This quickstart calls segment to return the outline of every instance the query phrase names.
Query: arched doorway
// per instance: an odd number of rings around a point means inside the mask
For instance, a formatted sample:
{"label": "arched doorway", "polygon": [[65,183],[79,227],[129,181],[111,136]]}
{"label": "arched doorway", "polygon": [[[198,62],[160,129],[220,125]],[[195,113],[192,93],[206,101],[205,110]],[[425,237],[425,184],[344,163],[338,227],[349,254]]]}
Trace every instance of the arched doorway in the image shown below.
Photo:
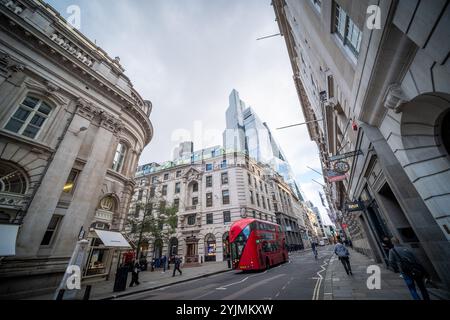
{"label": "arched doorway", "polygon": [[178,255],[178,239],[176,237],[172,237],[169,241],[168,253],[169,257],[173,256]]}
{"label": "arched doorway", "polygon": [[223,260],[226,260],[230,252],[229,245],[229,233],[228,231],[224,233],[222,237],[223,251]]}
{"label": "arched doorway", "polygon": [[216,261],[216,240],[214,235],[210,233],[205,236],[205,262],[210,261]]}
{"label": "arched doorway", "polygon": [[[449,182],[450,158],[450,94],[434,92],[421,94],[405,104],[402,109],[400,128],[402,147],[401,155],[398,159],[413,184],[434,218],[442,216],[442,210],[450,200],[450,186]],[[447,240],[450,240],[450,226],[445,219],[435,219]]]}
{"label": "arched doorway", "polygon": [[154,243],[153,250],[153,257],[156,259],[158,259],[162,257],[163,242],[162,239],[156,239]]}

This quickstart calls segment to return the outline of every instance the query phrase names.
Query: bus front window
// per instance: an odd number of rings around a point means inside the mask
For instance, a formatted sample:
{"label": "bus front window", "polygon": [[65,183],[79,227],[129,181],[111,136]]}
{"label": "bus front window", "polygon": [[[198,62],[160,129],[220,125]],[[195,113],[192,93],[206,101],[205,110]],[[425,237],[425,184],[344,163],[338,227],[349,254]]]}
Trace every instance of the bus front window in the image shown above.
{"label": "bus front window", "polygon": [[232,260],[235,264],[239,261],[244,249],[246,243],[250,234],[250,227],[248,224],[241,232],[231,244],[231,248]]}

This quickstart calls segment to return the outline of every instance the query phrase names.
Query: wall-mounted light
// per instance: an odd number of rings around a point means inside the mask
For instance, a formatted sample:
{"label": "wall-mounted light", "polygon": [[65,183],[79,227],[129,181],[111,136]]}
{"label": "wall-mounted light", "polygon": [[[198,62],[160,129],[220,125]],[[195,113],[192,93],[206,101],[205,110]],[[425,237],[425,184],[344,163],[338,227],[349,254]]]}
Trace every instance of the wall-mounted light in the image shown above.
{"label": "wall-mounted light", "polygon": [[75,136],[79,136],[77,135],[82,132],[87,130],[87,127],[83,127],[85,126],[81,127],[80,128],[78,132],[74,133]]}

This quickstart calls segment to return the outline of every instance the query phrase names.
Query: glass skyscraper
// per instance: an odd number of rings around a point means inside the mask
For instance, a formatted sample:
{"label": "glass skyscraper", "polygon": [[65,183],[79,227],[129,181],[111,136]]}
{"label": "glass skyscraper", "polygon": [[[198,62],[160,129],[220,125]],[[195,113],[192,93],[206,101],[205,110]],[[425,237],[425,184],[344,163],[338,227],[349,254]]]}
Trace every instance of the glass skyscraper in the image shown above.
{"label": "glass skyscraper", "polygon": [[240,152],[248,154],[249,156],[258,161],[269,165],[283,177],[297,196],[302,200],[304,199],[300,190],[295,181],[292,170],[283,152],[271,133],[266,123],[261,121],[258,116],[251,107],[246,107],[245,103],[239,98],[239,94],[234,88],[229,97],[229,106],[226,112],[226,129],[223,134],[223,144],[226,152]]}

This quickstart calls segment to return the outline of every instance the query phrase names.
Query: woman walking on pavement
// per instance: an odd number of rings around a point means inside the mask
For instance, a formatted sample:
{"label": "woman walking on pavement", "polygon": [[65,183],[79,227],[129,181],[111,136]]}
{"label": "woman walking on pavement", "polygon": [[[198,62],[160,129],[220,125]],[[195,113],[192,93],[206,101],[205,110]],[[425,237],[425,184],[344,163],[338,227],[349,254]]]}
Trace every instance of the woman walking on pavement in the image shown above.
{"label": "woman walking on pavement", "polygon": [[334,252],[336,254],[343,265],[347,275],[353,275],[352,272],[349,260],[349,256],[350,256],[348,249],[343,245],[343,241],[339,240],[335,247]]}

